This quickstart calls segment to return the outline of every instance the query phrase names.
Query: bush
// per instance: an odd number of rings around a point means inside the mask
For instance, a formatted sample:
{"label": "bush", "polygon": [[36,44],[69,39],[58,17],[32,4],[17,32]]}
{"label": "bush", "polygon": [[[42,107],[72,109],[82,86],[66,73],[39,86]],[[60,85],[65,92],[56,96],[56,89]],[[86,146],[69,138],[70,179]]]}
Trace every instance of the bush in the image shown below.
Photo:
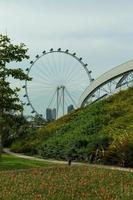
{"label": "bush", "polygon": [[24,140],[22,141],[18,140],[11,145],[11,150],[18,153],[25,153],[29,155],[33,155],[37,154],[37,151],[38,141],[33,140],[35,141],[24,141]]}
{"label": "bush", "polygon": [[117,166],[128,167],[133,167],[133,137],[128,137],[126,136],[121,139],[120,138],[115,141],[114,142],[111,146],[110,144],[110,146],[106,152],[104,159],[104,163],[106,164],[119,165]]}
{"label": "bush", "polygon": [[[43,158],[47,158],[64,159],[66,160],[71,159],[77,161],[88,161],[93,162],[99,160],[101,163],[101,152],[103,153],[107,148],[111,142],[112,140],[112,138],[110,136],[102,134],[98,135],[94,135],[90,136],[79,134],[80,135],[73,134],[69,134],[71,135],[64,135],[60,137],[52,137],[45,141],[43,143],[40,147],[38,152]],[[93,159],[90,160],[90,158],[93,154]]]}

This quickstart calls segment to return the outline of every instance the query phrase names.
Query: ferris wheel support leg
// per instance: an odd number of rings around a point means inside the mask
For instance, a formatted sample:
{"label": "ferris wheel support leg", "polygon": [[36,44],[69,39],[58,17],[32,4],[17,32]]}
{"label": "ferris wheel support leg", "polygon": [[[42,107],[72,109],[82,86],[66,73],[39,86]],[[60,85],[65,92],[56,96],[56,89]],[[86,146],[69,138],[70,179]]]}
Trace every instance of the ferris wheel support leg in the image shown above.
{"label": "ferris wheel support leg", "polygon": [[57,92],[56,90],[57,94],[57,102],[56,115],[56,119],[58,119],[58,115],[59,107],[59,92],[60,88],[58,86],[57,88]]}
{"label": "ferris wheel support leg", "polygon": [[63,115],[64,117],[65,109],[64,111],[64,106],[65,94],[65,86],[62,86],[62,90],[63,100],[62,104],[63,102]]}

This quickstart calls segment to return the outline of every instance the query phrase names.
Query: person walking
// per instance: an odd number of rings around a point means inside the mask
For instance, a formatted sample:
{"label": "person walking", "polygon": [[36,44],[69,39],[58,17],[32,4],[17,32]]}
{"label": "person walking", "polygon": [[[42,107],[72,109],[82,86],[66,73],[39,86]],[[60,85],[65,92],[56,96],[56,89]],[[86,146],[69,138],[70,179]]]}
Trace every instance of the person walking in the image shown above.
{"label": "person walking", "polygon": [[71,164],[72,160],[70,158],[68,161],[68,165],[71,166]]}

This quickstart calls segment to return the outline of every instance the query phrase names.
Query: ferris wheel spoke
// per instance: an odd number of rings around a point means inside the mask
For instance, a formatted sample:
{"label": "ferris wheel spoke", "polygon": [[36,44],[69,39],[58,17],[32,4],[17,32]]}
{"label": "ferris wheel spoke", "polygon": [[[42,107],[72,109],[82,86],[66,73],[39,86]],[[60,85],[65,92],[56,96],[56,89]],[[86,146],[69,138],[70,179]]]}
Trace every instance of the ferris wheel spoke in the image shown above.
{"label": "ferris wheel spoke", "polygon": [[[46,108],[50,107],[51,109],[54,108],[58,108],[57,112],[60,117],[62,112],[64,115],[64,110],[67,111],[67,106],[71,104],[73,104],[76,108],[76,103],[79,97],[83,91],[88,85],[89,83],[89,79],[84,67],[85,64],[79,60],[76,56],[66,51],[58,50],[60,51],[54,51],[50,50],[50,51],[45,53],[36,59],[36,60],[32,65],[29,70],[28,75],[32,77],[33,78],[31,82],[26,82],[26,92],[31,103],[36,112],[37,113],[41,113],[45,114],[45,112]],[[57,104],[57,92],[59,93],[58,98],[58,107]],[[67,104],[66,106],[66,102],[67,100]]]}
{"label": "ferris wheel spoke", "polygon": [[81,77],[79,73],[74,76],[74,73],[73,75],[71,74],[69,79],[67,80],[70,82],[74,80],[77,81],[75,80],[79,81],[83,81],[84,83],[85,78],[89,84],[88,77],[86,76],[87,77],[83,76],[85,77]]}
{"label": "ferris wheel spoke", "polygon": [[54,73],[53,66],[49,60],[49,58],[50,54],[46,59],[49,67],[49,72],[52,76]]}
{"label": "ferris wheel spoke", "polygon": [[[39,69],[38,71],[40,72],[38,74],[41,77],[41,79],[43,79],[44,80],[45,77],[46,80],[49,80],[50,74],[46,73],[46,72],[43,72],[42,68],[41,70]],[[39,70],[40,70],[40,71]],[[36,75],[37,75],[37,74]]]}
{"label": "ferris wheel spoke", "polygon": [[66,65],[66,73],[64,70],[64,73],[67,80],[67,76],[68,78],[69,76],[72,72],[73,69],[72,69],[71,65]]}
{"label": "ferris wheel spoke", "polygon": [[[47,58],[44,59],[46,60],[42,60],[42,58],[40,61],[43,67],[44,73],[46,73],[46,71],[49,76],[51,73],[51,67],[49,62]],[[45,62],[45,63],[44,64],[44,62]],[[44,71],[44,69],[45,69],[45,70]]]}
{"label": "ferris wheel spoke", "polygon": [[42,77],[43,78],[38,77],[34,77],[33,80],[36,84],[38,82],[42,83],[46,83],[51,84],[51,80],[52,81],[49,77],[49,79],[45,79],[45,76],[44,78]]}
{"label": "ferris wheel spoke", "polygon": [[52,88],[48,88],[38,89],[33,88],[35,89],[30,89],[29,87],[29,93],[30,95],[35,93],[36,91],[36,94],[46,92],[44,93],[49,92],[49,94],[51,90],[52,92]]}
{"label": "ferris wheel spoke", "polygon": [[46,79],[42,77],[38,76],[39,77],[32,77],[32,80],[31,85],[34,83],[38,83],[36,82],[43,84],[44,84],[48,83],[49,85],[49,80]]}
{"label": "ferris wheel spoke", "polygon": [[75,72],[75,65],[72,66],[72,64],[69,68],[69,70],[67,74],[66,73],[66,78],[68,81],[69,77],[77,75]]}
{"label": "ferris wheel spoke", "polygon": [[53,55],[53,65],[54,63],[53,68],[54,68],[53,71],[54,69],[54,73],[55,77],[59,72],[58,71],[58,66],[57,59],[55,59],[54,53]]}
{"label": "ferris wheel spoke", "polygon": [[66,71],[67,69],[66,74],[66,78],[67,76],[67,74],[71,74],[72,72],[75,68],[73,67],[75,63],[75,59],[74,62],[71,62],[71,59],[68,60],[70,61],[66,63]]}
{"label": "ferris wheel spoke", "polygon": [[65,73],[66,69],[66,63],[69,62],[68,55],[65,60],[65,56],[63,54],[61,61],[60,59],[61,66],[61,70],[60,68],[62,75],[63,73],[65,77],[66,71]]}
{"label": "ferris wheel spoke", "polygon": [[75,81],[77,81],[77,84],[80,80],[81,79],[75,76],[77,75],[74,74],[70,74],[69,77],[68,79],[67,77],[68,83]]}
{"label": "ferris wheel spoke", "polygon": [[34,83],[34,85],[37,85],[38,84],[42,86],[48,85],[51,86],[52,84],[52,82],[44,81],[46,80],[43,81],[39,80],[35,80]]}
{"label": "ferris wheel spoke", "polygon": [[[78,84],[76,83],[81,84],[83,83],[81,82],[85,80],[80,79],[80,77],[73,77],[75,78],[72,77],[68,79],[68,83],[70,83],[75,84],[73,83]],[[88,84],[87,83],[87,85],[88,85]]]}
{"label": "ferris wheel spoke", "polygon": [[61,73],[60,69],[60,65],[58,55],[55,60],[55,69],[54,67],[55,71],[55,75],[59,74],[60,73]]}
{"label": "ferris wheel spoke", "polygon": [[[32,96],[32,100],[36,101],[33,103],[39,105],[38,101],[39,99],[42,100],[43,98],[45,102],[47,99],[42,93],[37,95]],[[44,97],[45,97],[46,98],[44,98]]]}
{"label": "ferris wheel spoke", "polygon": [[[39,94],[39,92],[35,90],[36,91],[30,91],[30,94],[28,95],[32,96],[30,95],[35,96],[36,96],[38,99],[40,95],[41,97],[42,95],[43,99],[46,94],[48,96],[51,96],[50,92],[48,91],[50,90],[41,91]],[[51,90],[51,94],[53,91],[54,90]],[[30,99],[34,99],[32,98],[34,97],[30,98]],[[50,97],[46,97],[48,98]],[[39,103],[38,101],[37,103]],[[41,95],[40,94],[41,92]],[[45,94],[45,95],[44,95],[44,94]]]}
{"label": "ferris wheel spoke", "polygon": [[56,90],[53,95],[49,104],[48,107],[49,108],[53,101],[56,94]]}
{"label": "ferris wheel spoke", "polygon": [[66,65],[68,64],[69,66],[70,62],[70,58],[69,60],[67,56],[67,59],[64,59],[64,70],[63,71],[66,76],[68,69]]}
{"label": "ferris wheel spoke", "polygon": [[47,59],[45,62],[46,62],[45,64],[43,60],[40,61],[42,66],[44,67],[42,68],[46,70],[43,72],[42,70],[43,75],[44,74],[48,77],[50,77],[52,74],[51,68],[48,62],[47,63]]}
{"label": "ferris wheel spoke", "polygon": [[29,86],[29,88],[34,89],[36,88],[40,90],[41,89],[49,88],[53,88],[52,85],[45,84],[41,84],[37,83],[38,84]]}
{"label": "ferris wheel spoke", "polygon": [[33,75],[33,76],[37,76],[38,78],[38,76],[42,79],[44,80],[45,77],[46,81],[47,79],[48,81],[50,76],[47,74],[42,72],[42,73],[38,71],[40,70],[37,70]]}
{"label": "ferris wheel spoke", "polygon": [[51,88],[46,88],[42,90],[33,90],[29,89],[29,95],[31,95],[37,93],[35,94],[40,95],[40,93],[43,95],[52,94],[50,93],[54,90]]}
{"label": "ferris wheel spoke", "polygon": [[37,87],[42,87],[40,88],[45,87],[52,87],[52,84],[51,84],[47,82],[37,81],[33,83],[28,86],[29,87],[34,87],[32,88]]}

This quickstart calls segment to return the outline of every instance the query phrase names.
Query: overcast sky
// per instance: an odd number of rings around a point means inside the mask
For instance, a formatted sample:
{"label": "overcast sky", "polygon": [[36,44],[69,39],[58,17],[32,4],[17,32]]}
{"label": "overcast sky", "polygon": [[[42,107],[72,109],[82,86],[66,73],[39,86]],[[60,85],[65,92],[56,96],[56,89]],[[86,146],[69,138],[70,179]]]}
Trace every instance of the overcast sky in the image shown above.
{"label": "overcast sky", "polygon": [[96,77],[116,65],[126,61],[132,59],[133,45],[133,0],[0,0],[0,33],[7,33],[11,37],[13,42],[24,42],[29,48],[29,52],[32,58],[38,53],[39,53],[44,49],[49,50],[51,47],[56,48],[60,47],[64,49],[69,48],[72,52],[76,51],[78,55],[83,57],[93,71],[93,76]]}
{"label": "overcast sky", "polygon": [[87,62],[94,78],[114,67],[133,58],[133,0],[0,0],[0,33],[9,35],[13,42],[16,43],[24,42],[28,46],[31,59],[33,59],[36,54],[40,54],[44,50],[49,50],[51,47],[56,49],[60,47],[63,49],[70,49],[71,52],[76,52],[78,56],[83,57],[84,62]]}

